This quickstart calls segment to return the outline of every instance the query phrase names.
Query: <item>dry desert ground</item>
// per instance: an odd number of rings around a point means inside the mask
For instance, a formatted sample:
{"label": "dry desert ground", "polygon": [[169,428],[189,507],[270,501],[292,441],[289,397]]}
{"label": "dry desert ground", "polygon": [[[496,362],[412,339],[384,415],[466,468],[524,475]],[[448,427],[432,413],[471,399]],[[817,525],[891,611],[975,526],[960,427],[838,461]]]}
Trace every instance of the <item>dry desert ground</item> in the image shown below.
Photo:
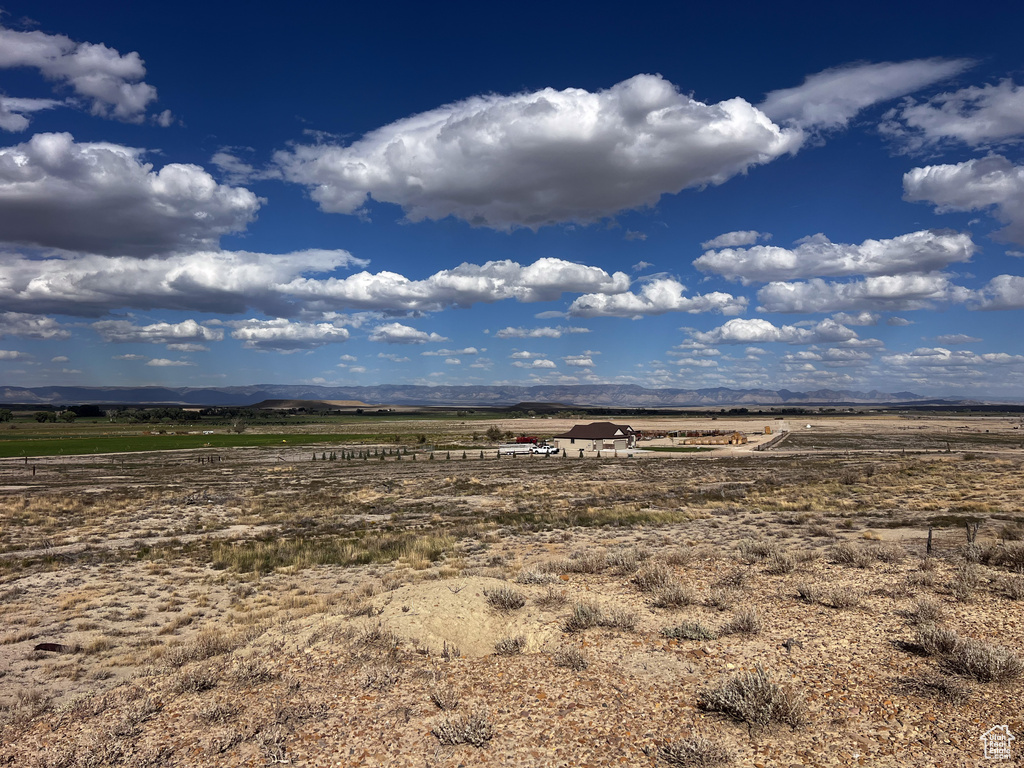
{"label": "dry desert ground", "polygon": [[[983,747],[1007,731],[1017,736],[1008,765],[1024,752],[1024,549],[1024,436],[1013,418],[789,418],[791,435],[774,450],[725,448],[701,454],[643,453],[630,457],[480,459],[470,428],[455,421],[430,427],[458,449],[396,456],[386,443],[326,448],[337,459],[312,461],[308,450],[232,449],[50,459],[0,462],[0,765],[81,768],[89,766],[763,766],[989,766]],[[571,422],[499,422],[501,429],[557,434]],[[727,424],[755,434],[772,422],[752,418]],[[668,428],[668,420],[631,421],[637,429]]]}

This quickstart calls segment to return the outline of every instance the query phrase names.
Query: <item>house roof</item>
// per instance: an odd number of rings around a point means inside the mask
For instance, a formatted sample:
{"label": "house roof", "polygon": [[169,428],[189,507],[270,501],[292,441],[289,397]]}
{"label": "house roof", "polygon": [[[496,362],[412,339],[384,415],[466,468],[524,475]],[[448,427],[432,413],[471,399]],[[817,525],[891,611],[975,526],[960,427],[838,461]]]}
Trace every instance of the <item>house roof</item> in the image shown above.
{"label": "house roof", "polygon": [[619,425],[609,422],[595,422],[585,425],[575,425],[566,433],[554,436],[557,439],[575,438],[580,439],[592,439],[625,438],[634,432],[631,426],[625,425]]}

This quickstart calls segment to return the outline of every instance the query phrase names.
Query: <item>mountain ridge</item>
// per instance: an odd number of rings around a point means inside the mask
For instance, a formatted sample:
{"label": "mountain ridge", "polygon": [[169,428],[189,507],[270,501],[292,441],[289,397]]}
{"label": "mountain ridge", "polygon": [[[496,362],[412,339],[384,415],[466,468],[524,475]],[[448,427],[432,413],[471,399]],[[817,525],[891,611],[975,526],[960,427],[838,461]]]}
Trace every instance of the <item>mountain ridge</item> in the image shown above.
{"label": "mountain ridge", "polygon": [[868,392],[823,389],[801,392],[788,390],[711,388],[699,389],[650,389],[635,385],[545,385],[523,386],[482,385],[436,386],[391,384],[373,386],[259,385],[216,387],[79,387],[69,386],[23,387],[0,386],[0,403],[67,405],[84,403],[105,404],[142,404],[248,406],[267,400],[345,400],[407,406],[506,407],[525,402],[551,402],[583,407],[670,407],[823,404],[888,404],[943,401],[943,398],[927,398],[911,392],[886,393],[876,390]]}

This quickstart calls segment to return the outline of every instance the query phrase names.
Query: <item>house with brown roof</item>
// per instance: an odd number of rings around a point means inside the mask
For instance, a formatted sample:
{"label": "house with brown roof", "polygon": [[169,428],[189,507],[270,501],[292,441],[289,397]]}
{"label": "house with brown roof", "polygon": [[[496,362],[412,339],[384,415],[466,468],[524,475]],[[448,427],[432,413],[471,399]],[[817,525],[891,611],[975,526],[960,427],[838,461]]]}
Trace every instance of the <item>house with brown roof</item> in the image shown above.
{"label": "house with brown roof", "polygon": [[637,435],[631,426],[614,424],[610,422],[595,422],[585,425],[575,425],[566,433],[554,436],[555,444],[558,449],[569,451],[582,449],[588,451],[613,450],[625,450],[635,448]]}

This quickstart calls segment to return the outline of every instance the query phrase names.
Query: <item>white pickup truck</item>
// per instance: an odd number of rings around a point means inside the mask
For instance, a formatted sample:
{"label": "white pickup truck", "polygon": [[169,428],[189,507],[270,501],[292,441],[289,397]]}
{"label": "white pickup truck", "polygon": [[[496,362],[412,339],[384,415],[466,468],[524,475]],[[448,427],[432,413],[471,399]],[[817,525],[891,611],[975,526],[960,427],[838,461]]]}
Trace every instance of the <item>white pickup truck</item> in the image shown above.
{"label": "white pickup truck", "polygon": [[499,455],[535,454],[536,455],[548,455],[558,453],[557,449],[553,446],[543,444],[539,445],[530,443],[511,443],[499,445],[498,449]]}

